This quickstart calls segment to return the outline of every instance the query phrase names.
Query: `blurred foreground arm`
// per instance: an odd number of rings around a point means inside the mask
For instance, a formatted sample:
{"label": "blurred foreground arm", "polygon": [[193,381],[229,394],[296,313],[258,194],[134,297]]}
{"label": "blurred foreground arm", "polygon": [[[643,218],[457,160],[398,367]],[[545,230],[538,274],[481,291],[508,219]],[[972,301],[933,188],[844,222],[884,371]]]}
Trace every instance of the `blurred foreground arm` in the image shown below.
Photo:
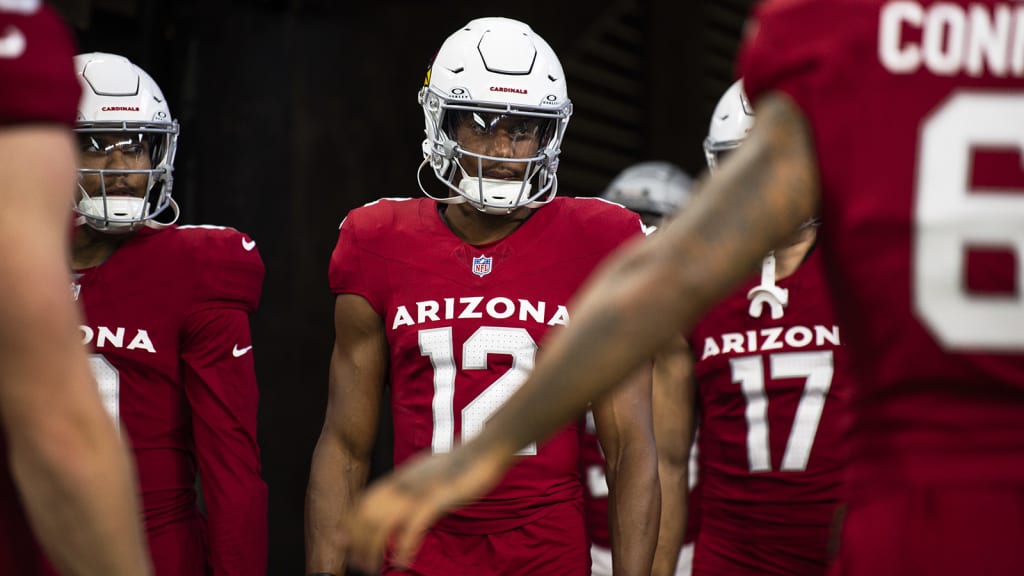
{"label": "blurred foreground arm", "polygon": [[757,103],[757,124],[743,147],[728,157],[714,178],[701,180],[692,203],[664,229],[645,240],[628,244],[604,264],[586,284],[575,306],[571,325],[544,343],[545,351],[525,384],[494,416],[479,436],[449,453],[415,460],[373,485],[348,523],[347,535],[353,558],[375,558],[389,537],[394,537],[397,558],[412,557],[424,531],[446,511],[485,492],[499,480],[516,450],[530,442],[546,438],[566,422],[583,413],[588,401],[605,393],[658,351],[674,334],[691,327],[707,309],[740,283],[769,250],[793,234],[800,224],[816,214],[818,203],[818,177],[811,133],[802,114],[786,96],[770,94]]}
{"label": "blurred foreground arm", "polygon": [[103,407],[78,330],[79,318],[71,296],[67,251],[71,195],[75,180],[75,152],[69,130],[55,125],[19,125],[0,129],[0,248],[0,346],[0,419],[7,437],[10,467],[36,535],[53,563],[66,575],[140,576],[150,573],[141,528],[133,466],[112,420]]}

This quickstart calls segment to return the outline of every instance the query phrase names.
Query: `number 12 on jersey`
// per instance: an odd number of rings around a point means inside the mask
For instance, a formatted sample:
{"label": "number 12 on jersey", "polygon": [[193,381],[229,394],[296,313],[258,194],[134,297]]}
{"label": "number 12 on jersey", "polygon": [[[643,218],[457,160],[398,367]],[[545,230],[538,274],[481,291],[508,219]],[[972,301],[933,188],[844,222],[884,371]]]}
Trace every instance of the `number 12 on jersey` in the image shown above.
{"label": "number 12 on jersey", "polygon": [[[480,432],[491,415],[523,384],[534,365],[537,345],[527,330],[522,328],[484,326],[476,330],[463,345],[462,370],[487,370],[489,354],[512,355],[512,366],[461,410],[461,440],[465,442]],[[454,357],[454,344],[451,326],[419,331],[418,338],[421,355],[429,357],[434,370],[434,392],[432,404],[433,428],[431,447],[433,453],[450,452],[455,442],[454,398],[457,372]],[[534,442],[519,450],[518,455],[536,455],[537,448]]]}

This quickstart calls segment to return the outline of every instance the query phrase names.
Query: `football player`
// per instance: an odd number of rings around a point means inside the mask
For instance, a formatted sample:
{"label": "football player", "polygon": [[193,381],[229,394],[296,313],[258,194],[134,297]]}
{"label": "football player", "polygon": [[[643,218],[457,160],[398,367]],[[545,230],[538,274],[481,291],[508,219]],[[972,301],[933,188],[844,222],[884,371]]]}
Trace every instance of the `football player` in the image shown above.
{"label": "football player", "polygon": [[[689,412],[678,420],[699,423],[701,533],[697,536],[693,573],[697,575],[731,574],[824,576],[829,562],[830,531],[839,500],[849,421],[849,397],[855,384],[844,345],[845,334],[835,320],[834,308],[826,287],[821,251],[816,247],[817,221],[811,220],[761,261],[760,272],[710,310],[689,334],[693,378],[667,382],[675,391],[666,396],[687,401]],[[716,171],[724,156],[736,152],[753,126],[753,111],[738,80],[723,94],[714,111],[704,145],[710,171]],[[661,546],[669,554],[678,547],[682,532],[681,511],[663,507]],[[659,452],[677,452],[676,460],[685,460],[693,439],[689,428],[672,435],[658,434]]]}
{"label": "football player", "polygon": [[[571,110],[563,70],[552,48],[526,24],[502,17],[472,20],[448,38],[437,53],[418,98],[425,114],[424,167],[440,182],[441,193],[420,185],[429,198],[384,199],[348,213],[330,263],[330,286],[337,295],[334,319],[336,328],[326,420],[315,451],[307,500],[307,572],[341,576],[346,560],[339,539],[343,520],[366,481],[382,393],[388,383],[394,423],[396,465],[423,451],[444,454],[483,431],[492,414],[524,382],[541,350],[543,336],[568,324],[573,313],[570,300],[585,277],[615,246],[642,235],[640,219],[628,210],[599,199],[556,198],[558,155]],[[590,559],[582,506],[578,422],[517,451],[516,464],[493,490],[446,516],[427,534],[418,555],[356,558],[358,568],[376,569],[383,559],[386,575],[408,566],[412,575],[478,574],[589,575]],[[611,523],[617,574],[649,574],[656,538],[658,508],[657,462],[651,421],[649,365],[626,386],[593,406],[597,432],[609,461]]]}
{"label": "football player", "polygon": [[[91,365],[108,410],[134,450],[151,553],[156,575],[260,575],[266,571],[267,489],[261,477],[260,453],[255,439],[258,396],[249,323],[260,297],[264,268],[254,241],[231,227],[174,225],[179,210],[172,196],[174,162],[179,128],[161,90],[149,74],[125,58],[114,54],[92,53],[75,56],[75,69],[83,90],[75,128],[81,165],[73,243],[74,294],[86,313],[80,333],[92,352]],[[199,478],[206,511],[201,514],[196,487]]]}

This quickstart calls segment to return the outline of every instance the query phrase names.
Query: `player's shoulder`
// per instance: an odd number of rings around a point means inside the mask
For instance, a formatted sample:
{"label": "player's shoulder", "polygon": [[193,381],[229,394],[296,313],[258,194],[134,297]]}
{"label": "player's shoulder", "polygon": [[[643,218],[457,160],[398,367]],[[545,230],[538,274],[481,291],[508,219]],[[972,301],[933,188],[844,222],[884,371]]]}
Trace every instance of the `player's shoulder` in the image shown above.
{"label": "player's shoulder", "polygon": [[80,90],[73,68],[74,44],[72,35],[55,11],[42,0],[0,1],[0,99],[0,125],[35,121],[56,122],[71,125],[74,121]]}
{"label": "player's shoulder", "polygon": [[432,213],[436,215],[437,202],[428,198],[382,198],[351,210],[342,221],[339,227],[338,243],[350,246],[358,246],[362,249],[377,253],[388,252],[395,249],[403,250],[408,248],[408,242],[421,238],[427,228],[427,215]]}
{"label": "player's shoulder", "polygon": [[241,302],[246,308],[255,308],[258,302],[265,273],[265,269],[255,241],[245,233],[231,227],[208,225],[183,225],[170,227],[155,234],[163,246],[163,252],[168,255],[167,265],[177,266],[183,274],[191,279],[197,299],[201,301],[222,300]]}
{"label": "player's shoulder", "polygon": [[598,197],[581,197],[558,197],[553,201],[559,203],[561,212],[560,217],[570,220],[582,226],[610,225],[634,228],[640,233],[640,217],[635,213],[621,205]]}
{"label": "player's shoulder", "polygon": [[348,213],[342,222],[342,226],[348,225],[366,229],[390,225],[406,218],[412,217],[418,214],[424,202],[433,202],[424,198],[396,198],[382,198],[353,209]]}
{"label": "player's shoulder", "polygon": [[172,226],[165,231],[166,236],[165,240],[185,252],[198,261],[217,260],[260,260],[255,240],[245,233],[230,226],[205,225],[188,225]]}
{"label": "player's shoulder", "polygon": [[[766,0],[755,8],[745,30],[745,43],[753,45],[758,45],[769,54],[796,50],[809,44],[820,46],[824,44],[838,45],[864,36],[862,28],[865,24],[874,25],[879,11],[884,0]],[[842,22],[843,26],[837,27],[836,22]],[[756,42],[762,36],[763,42]]]}
{"label": "player's shoulder", "polygon": [[766,0],[754,10],[747,25],[739,62],[739,68],[747,95],[754,102],[771,89],[781,89],[800,102],[814,93],[806,85],[823,83],[823,78],[842,79],[844,70],[852,66],[863,66],[870,62],[873,52],[868,45],[874,41],[874,35],[867,30],[877,26],[877,14],[884,0]]}

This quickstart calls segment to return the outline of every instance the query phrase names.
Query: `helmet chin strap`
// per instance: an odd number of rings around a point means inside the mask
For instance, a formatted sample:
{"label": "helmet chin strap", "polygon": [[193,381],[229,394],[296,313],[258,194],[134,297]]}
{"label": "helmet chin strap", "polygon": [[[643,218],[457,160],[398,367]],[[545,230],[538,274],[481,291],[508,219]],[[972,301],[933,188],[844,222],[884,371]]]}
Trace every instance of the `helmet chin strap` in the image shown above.
{"label": "helmet chin strap", "polygon": [[461,204],[466,202],[466,198],[458,195],[444,197],[432,195],[423,183],[421,175],[424,167],[430,164],[429,159],[425,158],[421,163],[417,171],[417,182],[422,193],[429,198],[443,204]]}
{"label": "helmet chin strap", "polygon": [[180,209],[176,202],[173,198],[168,198],[169,203],[168,206],[172,211],[173,217],[171,221],[164,223],[151,218],[144,221],[144,226],[157,230],[164,229],[175,224],[178,220],[180,216]]}

